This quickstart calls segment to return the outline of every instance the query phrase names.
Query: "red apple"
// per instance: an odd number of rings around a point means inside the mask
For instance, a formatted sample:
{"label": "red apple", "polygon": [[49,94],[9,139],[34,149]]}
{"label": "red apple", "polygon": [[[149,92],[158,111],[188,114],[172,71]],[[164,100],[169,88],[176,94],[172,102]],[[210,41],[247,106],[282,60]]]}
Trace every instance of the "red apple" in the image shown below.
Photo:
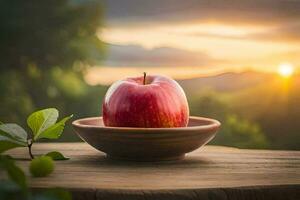
{"label": "red apple", "polygon": [[139,127],[152,128],[175,127],[184,127],[188,125],[189,109],[187,99],[185,94],[182,88],[176,81],[166,77],[157,75],[153,76],[146,76],[145,72],[143,76],[139,77],[129,78],[115,82],[108,90],[105,96],[102,107],[103,115],[103,119],[105,126],[116,127]]}

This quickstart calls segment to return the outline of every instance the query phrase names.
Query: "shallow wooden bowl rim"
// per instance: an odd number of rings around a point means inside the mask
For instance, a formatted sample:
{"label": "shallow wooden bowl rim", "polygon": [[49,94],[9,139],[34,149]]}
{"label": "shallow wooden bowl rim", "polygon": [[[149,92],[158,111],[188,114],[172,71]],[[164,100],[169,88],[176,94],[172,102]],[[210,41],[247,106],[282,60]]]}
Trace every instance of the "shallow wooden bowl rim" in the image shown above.
{"label": "shallow wooden bowl rim", "polygon": [[207,129],[211,129],[220,127],[221,123],[217,120],[203,117],[191,116],[190,115],[189,119],[194,121],[199,122],[200,125],[196,125],[184,127],[163,128],[148,128],[128,127],[110,127],[102,125],[95,125],[87,124],[86,122],[90,121],[94,121],[98,120],[102,121],[102,117],[90,117],[86,118],[78,119],[72,122],[72,125],[77,127],[84,128],[95,129],[116,130],[122,131],[122,130],[126,131],[130,131],[157,132],[161,133],[163,131],[169,132],[171,131],[173,132],[186,130],[187,131],[198,130]]}

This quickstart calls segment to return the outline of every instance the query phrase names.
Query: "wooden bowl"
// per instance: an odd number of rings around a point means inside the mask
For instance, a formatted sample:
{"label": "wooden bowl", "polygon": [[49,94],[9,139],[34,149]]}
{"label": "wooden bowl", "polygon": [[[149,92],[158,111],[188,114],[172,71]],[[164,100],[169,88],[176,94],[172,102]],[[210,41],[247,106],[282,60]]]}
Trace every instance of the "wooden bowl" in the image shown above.
{"label": "wooden bowl", "polygon": [[199,117],[190,117],[188,127],[172,128],[140,128],[118,127],[106,127],[103,123],[102,117],[94,117],[90,118],[79,119],[73,122],[72,124],[77,134],[86,142],[95,148],[107,154],[107,156],[113,159],[117,159],[139,161],[153,161],[174,160],[183,159],[186,153],[193,151],[209,142],[215,135],[221,124],[217,120]]}

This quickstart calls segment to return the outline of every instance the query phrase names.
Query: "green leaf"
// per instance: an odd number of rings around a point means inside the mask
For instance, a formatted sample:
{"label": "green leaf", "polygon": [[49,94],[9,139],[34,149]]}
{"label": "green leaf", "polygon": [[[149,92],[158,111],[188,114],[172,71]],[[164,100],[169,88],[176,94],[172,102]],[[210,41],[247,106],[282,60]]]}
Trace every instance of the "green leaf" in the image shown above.
{"label": "green leaf", "polygon": [[60,137],[64,129],[66,121],[68,121],[73,115],[66,117],[62,119],[62,120],[55,124],[47,128],[47,129],[40,133],[39,137],[37,138],[39,138],[56,139]]}
{"label": "green leaf", "polygon": [[58,116],[58,110],[54,108],[49,108],[47,109],[41,110],[33,113],[28,117],[27,122],[28,126],[30,127],[32,131],[34,136],[34,140],[38,139],[40,135],[43,131],[47,129],[51,126],[56,123]]}
{"label": "green leaf", "polygon": [[1,124],[0,127],[0,153],[1,153],[7,150],[18,147],[26,147],[27,145],[27,134],[24,129],[19,126],[16,124]]}
{"label": "green leaf", "polygon": [[0,156],[0,167],[1,167],[7,172],[8,176],[10,179],[11,180],[18,185],[24,190],[26,190],[27,186],[26,177],[24,173],[21,168],[20,168],[15,164],[14,160],[12,160],[10,156]]}
{"label": "green leaf", "polygon": [[26,188],[27,184],[26,182],[26,178],[24,173],[20,168],[15,165],[11,165],[13,166],[9,166],[11,167],[7,169],[7,172],[11,180],[12,180],[22,188]]}
{"label": "green leaf", "polygon": [[0,153],[1,153],[10,149],[12,149],[18,147],[24,147],[27,145],[15,143],[15,141],[13,141],[8,138],[3,138],[3,136],[0,136]]}
{"label": "green leaf", "polygon": [[1,124],[0,127],[0,136],[2,136],[10,138],[10,139],[18,141],[18,142],[27,144],[27,137],[28,137],[26,132],[23,128],[16,124],[8,123],[6,124]]}
{"label": "green leaf", "polygon": [[68,160],[71,158],[66,157],[61,153],[57,151],[53,151],[48,153],[44,156],[49,156],[50,157],[54,160]]}

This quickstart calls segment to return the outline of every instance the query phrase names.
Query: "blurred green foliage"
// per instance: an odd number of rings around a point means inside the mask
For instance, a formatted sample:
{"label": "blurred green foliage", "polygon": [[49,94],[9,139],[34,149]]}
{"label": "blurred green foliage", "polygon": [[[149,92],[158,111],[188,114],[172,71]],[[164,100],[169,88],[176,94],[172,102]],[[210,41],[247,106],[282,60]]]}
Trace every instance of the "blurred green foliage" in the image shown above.
{"label": "blurred green foliage", "polygon": [[[102,24],[102,7],[99,1],[94,1],[88,0],[83,2],[63,0],[30,0],[26,1],[16,0],[5,0],[0,2],[0,22],[1,26],[0,33],[0,41],[1,47],[0,49],[1,69],[18,69],[24,72],[30,70],[30,66],[38,66],[39,69],[47,69],[54,66],[72,67],[74,61],[81,61],[89,63],[93,63],[97,61],[102,54],[94,54],[103,47],[102,43],[97,37],[95,33]],[[42,72],[34,73],[30,75],[43,75]]]}
{"label": "blurred green foliage", "polygon": [[[33,79],[26,77],[18,71],[12,70],[1,73],[0,78],[0,97],[1,101],[0,116],[1,121],[6,122],[15,122],[26,128],[26,119],[30,113],[36,110],[49,107],[55,107],[60,111],[60,115],[67,115],[74,114],[74,118],[100,115],[101,109],[101,100],[106,90],[106,87],[97,86],[93,87],[86,84],[81,73],[77,73],[71,70],[58,67],[54,67],[48,70],[44,70],[45,76],[37,79]],[[63,134],[62,140],[70,139],[72,141],[79,140],[75,135]],[[66,126],[66,133],[72,133],[70,126]]]}
{"label": "blurred green foliage", "polygon": [[[24,125],[28,114],[36,110],[48,107],[56,107],[63,115],[73,113],[78,117],[100,114],[100,102],[101,96],[104,92],[102,87],[89,87],[82,78],[88,64],[95,64],[101,60],[104,55],[103,50],[105,46],[101,40],[97,36],[97,31],[102,25],[102,20],[103,10],[101,1],[95,1],[91,0],[83,1],[57,0],[47,0],[43,1],[33,0],[26,1],[14,0],[5,0],[0,2],[0,97],[1,101],[0,118],[3,122],[15,122]],[[78,139],[69,135],[69,138]],[[68,134],[64,137],[68,138]]]}
{"label": "blurred green foliage", "polygon": [[2,176],[0,180],[0,199],[3,200],[72,200],[72,197],[71,193],[64,189],[60,188],[54,188],[42,189],[35,191],[28,187],[28,180],[25,174],[21,168],[16,165],[15,161],[12,157],[5,155],[0,155],[0,168],[8,177]]}
{"label": "blurred green foliage", "polygon": [[213,90],[209,89],[205,89],[198,94],[189,94],[191,114],[198,116],[204,116],[217,119],[222,122],[222,127],[216,137],[210,144],[224,145],[242,148],[268,148],[268,143],[264,133],[258,124],[242,118],[244,116],[238,116],[232,113],[231,105],[232,101],[229,95],[227,94],[218,93]]}
{"label": "blurred green foliage", "polygon": [[216,138],[213,142],[215,144],[219,144],[236,147],[245,148],[266,148],[268,147],[268,143],[264,133],[258,124],[248,121],[239,117],[235,115],[228,115],[223,123],[223,126],[220,134],[218,134]]}
{"label": "blurred green foliage", "polygon": [[225,145],[246,148],[260,148],[283,149],[289,149],[300,150],[300,125],[299,121],[300,117],[300,76],[297,75],[288,80],[282,79],[275,76],[270,82],[266,82],[246,89],[235,91],[217,91],[214,89],[200,89],[200,91],[191,91],[187,90],[192,115],[197,115],[215,118],[222,122],[222,127],[215,139],[211,142],[212,144]]}
{"label": "blurred green foliage", "polygon": [[232,112],[248,120],[258,123],[265,134],[265,135],[272,149],[289,149],[300,150],[300,125],[299,121],[300,117],[300,75],[296,75],[290,79],[282,79],[277,77],[272,81],[231,95]]}

